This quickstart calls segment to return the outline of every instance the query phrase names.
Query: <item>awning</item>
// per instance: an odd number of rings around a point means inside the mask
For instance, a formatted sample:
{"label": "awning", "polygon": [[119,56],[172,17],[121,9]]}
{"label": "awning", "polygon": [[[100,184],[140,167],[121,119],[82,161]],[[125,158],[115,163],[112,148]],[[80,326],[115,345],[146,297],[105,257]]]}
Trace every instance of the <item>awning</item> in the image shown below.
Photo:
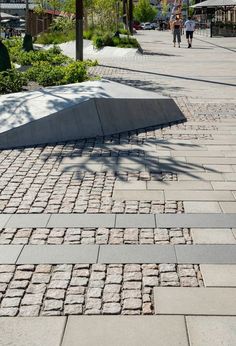
{"label": "awning", "polygon": [[236,6],[236,0],[209,0],[196,4],[190,7],[193,8],[199,8],[206,7],[210,8],[223,7],[231,7]]}
{"label": "awning", "polygon": [[4,12],[0,12],[0,18],[3,19],[8,19],[19,18],[16,16],[14,16],[10,14]]}

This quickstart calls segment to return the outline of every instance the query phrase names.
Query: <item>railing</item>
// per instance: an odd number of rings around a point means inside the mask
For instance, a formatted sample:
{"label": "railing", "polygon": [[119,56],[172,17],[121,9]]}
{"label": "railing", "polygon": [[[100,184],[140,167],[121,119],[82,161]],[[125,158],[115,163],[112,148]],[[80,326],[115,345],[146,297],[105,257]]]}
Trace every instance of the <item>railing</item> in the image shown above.
{"label": "railing", "polygon": [[204,22],[205,23],[197,23],[196,26],[195,33],[202,36],[209,37],[210,37],[210,28],[208,23]]}

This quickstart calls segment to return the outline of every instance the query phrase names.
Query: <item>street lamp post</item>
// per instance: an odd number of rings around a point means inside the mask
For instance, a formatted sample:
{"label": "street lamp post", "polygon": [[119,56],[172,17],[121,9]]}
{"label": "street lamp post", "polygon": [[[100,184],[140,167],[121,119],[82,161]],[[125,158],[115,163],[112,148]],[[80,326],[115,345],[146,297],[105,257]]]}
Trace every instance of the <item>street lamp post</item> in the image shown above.
{"label": "street lamp post", "polygon": [[83,60],[83,0],[76,0],[76,17],[75,15],[76,21],[76,60],[84,61]]}

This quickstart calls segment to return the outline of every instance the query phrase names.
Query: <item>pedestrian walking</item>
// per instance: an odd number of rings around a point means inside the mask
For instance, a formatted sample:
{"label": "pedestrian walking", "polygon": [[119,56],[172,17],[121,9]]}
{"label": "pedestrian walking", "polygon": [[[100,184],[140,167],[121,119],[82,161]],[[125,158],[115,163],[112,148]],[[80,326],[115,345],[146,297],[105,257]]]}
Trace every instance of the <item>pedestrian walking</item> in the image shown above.
{"label": "pedestrian walking", "polygon": [[195,29],[195,21],[190,17],[188,17],[188,19],[185,23],[186,34],[186,38],[188,43],[188,48],[191,48],[192,47],[193,33]]}
{"label": "pedestrian walking", "polygon": [[174,48],[176,45],[176,39],[177,37],[178,46],[180,49],[181,38],[182,22],[180,18],[178,17],[180,16],[176,16],[176,19],[173,21],[172,26],[173,38]]}

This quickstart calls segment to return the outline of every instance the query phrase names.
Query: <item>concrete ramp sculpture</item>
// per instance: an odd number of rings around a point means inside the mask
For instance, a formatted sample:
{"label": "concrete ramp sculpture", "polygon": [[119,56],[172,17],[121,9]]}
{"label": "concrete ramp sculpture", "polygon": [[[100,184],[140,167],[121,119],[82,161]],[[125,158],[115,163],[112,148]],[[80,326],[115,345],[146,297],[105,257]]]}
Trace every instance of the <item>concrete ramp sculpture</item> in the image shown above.
{"label": "concrete ramp sculpture", "polygon": [[0,96],[0,149],[28,146],[74,140],[99,136],[104,136],[151,126],[163,125],[173,122],[186,120],[184,116],[174,101],[170,98],[159,95],[155,93],[141,90],[131,87],[105,80],[101,80],[63,86],[45,88],[32,92],[25,92],[14,94]]}

